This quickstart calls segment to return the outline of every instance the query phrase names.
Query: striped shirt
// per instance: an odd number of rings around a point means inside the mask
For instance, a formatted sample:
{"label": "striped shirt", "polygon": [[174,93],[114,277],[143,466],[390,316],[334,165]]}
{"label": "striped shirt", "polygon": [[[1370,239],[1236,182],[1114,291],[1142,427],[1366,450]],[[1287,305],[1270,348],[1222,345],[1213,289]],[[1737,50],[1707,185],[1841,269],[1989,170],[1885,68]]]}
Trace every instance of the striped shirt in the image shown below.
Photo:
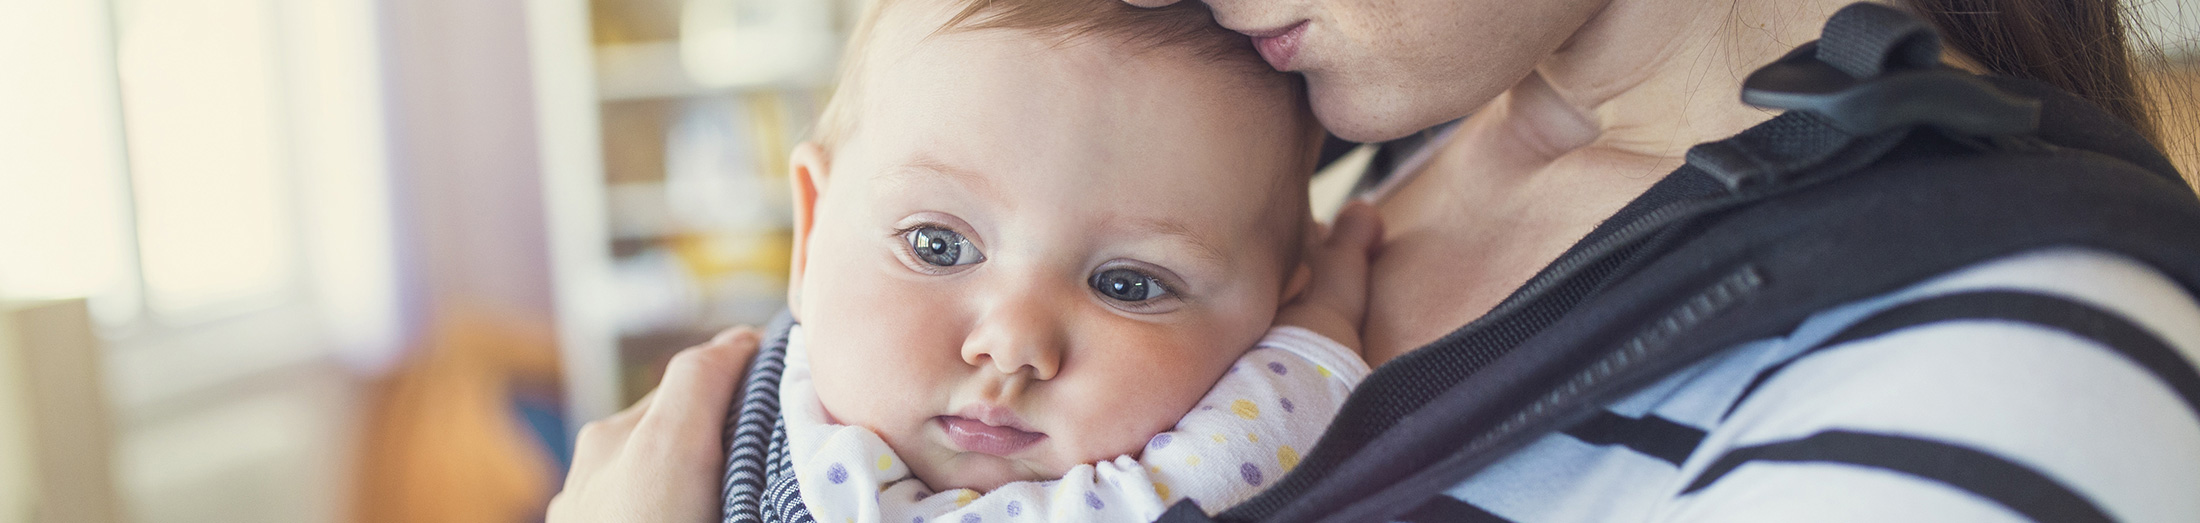
{"label": "striped shirt", "polygon": [[[1405,516],[1406,521],[2200,521],[2200,387],[2191,363],[2200,360],[2200,306],[2177,283],[2136,261],[2098,251],[2064,248],[1988,261],[1893,293],[1817,313],[1786,336],[1736,346],[1614,403],[1588,421],[1540,439]],[[1936,306],[1984,297],[1999,303],[2027,302],[2057,313],[2047,321],[1954,318],[1931,321]]]}

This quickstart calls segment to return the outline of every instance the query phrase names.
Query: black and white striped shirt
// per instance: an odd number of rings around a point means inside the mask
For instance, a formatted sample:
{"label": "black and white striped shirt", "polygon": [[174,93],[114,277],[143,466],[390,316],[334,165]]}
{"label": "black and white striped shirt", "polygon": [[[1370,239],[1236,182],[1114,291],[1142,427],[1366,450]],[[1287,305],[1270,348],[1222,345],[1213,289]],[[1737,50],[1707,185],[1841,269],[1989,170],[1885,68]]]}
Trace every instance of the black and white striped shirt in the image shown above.
{"label": "black and white striped shirt", "polygon": [[[2117,255],[2066,247],[1989,261],[1881,296],[1818,313],[1788,335],[1739,345],[1613,404],[1588,421],[1538,440],[1402,518],[1409,521],[2200,521],[2200,384],[2191,363],[2200,360],[2200,305],[2177,284],[2149,267]],[[2009,315],[1975,314],[1986,302],[2018,305]]]}

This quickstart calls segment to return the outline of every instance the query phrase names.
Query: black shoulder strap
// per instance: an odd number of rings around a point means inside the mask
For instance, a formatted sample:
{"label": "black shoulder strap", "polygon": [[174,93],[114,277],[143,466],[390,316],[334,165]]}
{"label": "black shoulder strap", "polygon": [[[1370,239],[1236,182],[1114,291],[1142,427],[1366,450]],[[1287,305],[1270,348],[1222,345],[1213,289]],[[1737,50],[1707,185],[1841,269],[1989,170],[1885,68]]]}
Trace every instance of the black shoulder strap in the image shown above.
{"label": "black shoulder strap", "polygon": [[[2120,253],[2161,270],[2190,289],[2200,289],[2200,202],[2152,148],[2104,113],[2065,94],[1971,76],[1937,65],[1938,42],[1928,27],[1898,10],[1860,3],[1836,14],[1822,39],[1753,74],[1745,84],[1745,100],[1790,111],[1732,138],[1690,150],[1689,164],[1671,176],[1707,176],[1726,184],[1723,193],[1665,204],[1568,253],[1495,311],[1461,331],[1528,329],[1521,342],[1396,417],[1347,439],[1334,427],[1292,473],[1267,492],[1218,518],[1248,521],[1365,521],[1394,519],[1520,447],[1591,415],[1604,405],[1730,346],[1788,332],[1812,313],[1903,287],[1978,262],[2052,246],[2082,246]],[[1529,318],[1510,305],[1535,301],[1539,289],[1592,288],[1590,295],[1554,319]],[[2086,123],[2085,130],[2039,129],[2041,121]],[[1178,508],[1163,520],[1198,521],[1200,511]],[[1354,397],[1349,409],[1396,399]]]}

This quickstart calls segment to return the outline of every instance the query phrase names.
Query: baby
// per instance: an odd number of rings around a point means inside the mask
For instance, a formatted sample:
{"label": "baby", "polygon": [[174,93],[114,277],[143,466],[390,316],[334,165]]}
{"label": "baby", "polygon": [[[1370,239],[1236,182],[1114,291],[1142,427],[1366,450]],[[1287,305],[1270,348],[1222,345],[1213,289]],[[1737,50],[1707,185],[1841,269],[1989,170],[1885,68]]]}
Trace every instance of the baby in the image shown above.
{"label": "baby", "polygon": [[[792,159],[796,230],[790,303],[796,319],[781,391],[787,451],[807,509],[820,521],[1004,521],[1008,518],[1148,521],[1182,499],[1216,511],[1248,498],[1297,464],[1367,368],[1355,349],[1364,300],[1366,244],[1309,252],[1307,185],[1320,133],[1295,79],[1270,70],[1242,36],[1217,27],[1197,4],[1148,11],[1113,0],[879,0],[856,30],[839,86],[812,142],[797,146]],[[1334,276],[1321,266],[1360,267]],[[1324,273],[1308,284],[1306,264]]]}

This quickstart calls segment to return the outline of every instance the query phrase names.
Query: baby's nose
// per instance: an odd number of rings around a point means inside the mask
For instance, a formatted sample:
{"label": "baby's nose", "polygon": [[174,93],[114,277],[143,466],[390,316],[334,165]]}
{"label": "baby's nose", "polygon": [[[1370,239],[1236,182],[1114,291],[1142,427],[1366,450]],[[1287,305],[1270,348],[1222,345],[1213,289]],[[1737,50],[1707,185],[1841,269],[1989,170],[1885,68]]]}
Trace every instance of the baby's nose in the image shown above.
{"label": "baby's nose", "polygon": [[1023,300],[1015,303],[1005,303],[993,308],[972,331],[961,350],[965,362],[973,366],[988,367],[1002,374],[1013,375],[1029,371],[1029,377],[1042,381],[1053,379],[1061,369],[1066,340],[1063,332],[1062,319],[1054,312],[1056,308]]}

